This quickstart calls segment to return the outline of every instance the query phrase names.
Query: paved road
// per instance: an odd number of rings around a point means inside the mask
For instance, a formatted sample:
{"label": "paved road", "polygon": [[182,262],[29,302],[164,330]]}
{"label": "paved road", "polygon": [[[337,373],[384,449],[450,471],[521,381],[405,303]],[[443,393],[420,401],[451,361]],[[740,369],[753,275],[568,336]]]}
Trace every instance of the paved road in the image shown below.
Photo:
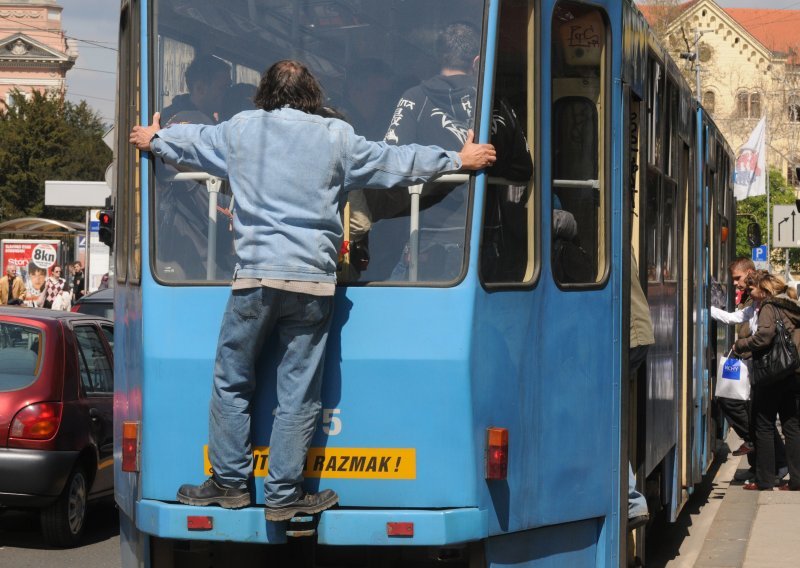
{"label": "paved road", "polygon": [[40,568],[44,567],[65,568],[120,568],[119,527],[117,512],[114,506],[109,504],[99,504],[91,507],[88,512],[87,525],[83,546],[68,550],[51,548],[45,543],[39,530],[38,516],[31,513],[9,512],[0,512],[0,568]]}

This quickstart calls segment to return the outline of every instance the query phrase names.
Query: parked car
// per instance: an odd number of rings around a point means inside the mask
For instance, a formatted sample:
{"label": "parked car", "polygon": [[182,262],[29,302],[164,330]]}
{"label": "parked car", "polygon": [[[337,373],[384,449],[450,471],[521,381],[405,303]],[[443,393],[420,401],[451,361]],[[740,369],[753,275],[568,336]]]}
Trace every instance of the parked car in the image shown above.
{"label": "parked car", "polygon": [[42,532],[48,544],[65,547],[77,545],[83,533],[88,502],[113,495],[113,352],[109,338],[113,336],[113,323],[104,318],[76,313],[18,307],[0,307],[0,508],[39,509]]}
{"label": "parked car", "polygon": [[76,312],[100,316],[108,319],[113,320],[113,301],[114,295],[113,288],[108,288],[93,292],[76,301],[72,306],[71,311]]}

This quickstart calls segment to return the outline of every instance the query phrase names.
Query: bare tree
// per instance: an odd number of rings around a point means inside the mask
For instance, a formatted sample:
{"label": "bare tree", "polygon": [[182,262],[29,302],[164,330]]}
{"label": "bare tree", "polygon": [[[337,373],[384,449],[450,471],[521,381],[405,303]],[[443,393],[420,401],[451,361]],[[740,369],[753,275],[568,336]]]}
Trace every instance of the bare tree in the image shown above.
{"label": "bare tree", "polygon": [[681,2],[678,0],[648,0],[646,1],[636,1],[646,13],[648,22],[663,45],[666,45],[666,30],[680,13],[682,11]]}

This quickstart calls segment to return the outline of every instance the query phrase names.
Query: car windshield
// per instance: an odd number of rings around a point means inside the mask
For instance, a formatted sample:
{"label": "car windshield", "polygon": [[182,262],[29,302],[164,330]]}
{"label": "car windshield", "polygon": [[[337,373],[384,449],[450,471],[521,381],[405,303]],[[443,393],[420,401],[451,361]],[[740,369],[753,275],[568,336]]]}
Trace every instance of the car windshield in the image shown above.
{"label": "car windshield", "polygon": [[41,367],[43,346],[42,335],[41,331],[30,327],[0,321],[0,392],[17,390],[25,387],[33,383],[38,375]]}
{"label": "car windshield", "polygon": [[[314,1],[272,0],[265,2],[202,0],[157,0],[154,7],[154,60],[152,80],[156,111],[161,111],[161,126],[177,123],[215,124],[254,106],[253,99],[262,72],[280,59],[300,59],[321,82],[328,104],[319,114],[345,119],[364,138],[395,144],[417,143],[459,150],[478,113],[477,78],[485,0],[428,0]],[[426,186],[418,197],[405,188],[352,190],[341,204],[343,241],[338,266],[338,282],[402,283],[453,282],[463,273],[470,193],[464,177]],[[154,269],[161,282],[230,281],[236,262],[231,221],[237,206],[226,183],[178,170],[155,159],[153,190]],[[462,26],[471,57],[453,77],[441,43],[453,26]]]}

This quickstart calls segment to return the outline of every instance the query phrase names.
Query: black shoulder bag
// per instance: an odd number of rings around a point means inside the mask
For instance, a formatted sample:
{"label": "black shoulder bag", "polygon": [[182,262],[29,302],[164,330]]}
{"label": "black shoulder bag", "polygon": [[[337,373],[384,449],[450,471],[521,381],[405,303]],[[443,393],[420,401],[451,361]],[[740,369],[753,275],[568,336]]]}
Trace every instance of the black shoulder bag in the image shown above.
{"label": "black shoulder bag", "polygon": [[800,357],[796,346],[792,338],[792,334],[786,329],[783,322],[782,311],[776,307],[778,315],[776,319],[776,333],[769,348],[753,358],[753,386],[761,387],[774,384],[791,376],[800,365]]}

